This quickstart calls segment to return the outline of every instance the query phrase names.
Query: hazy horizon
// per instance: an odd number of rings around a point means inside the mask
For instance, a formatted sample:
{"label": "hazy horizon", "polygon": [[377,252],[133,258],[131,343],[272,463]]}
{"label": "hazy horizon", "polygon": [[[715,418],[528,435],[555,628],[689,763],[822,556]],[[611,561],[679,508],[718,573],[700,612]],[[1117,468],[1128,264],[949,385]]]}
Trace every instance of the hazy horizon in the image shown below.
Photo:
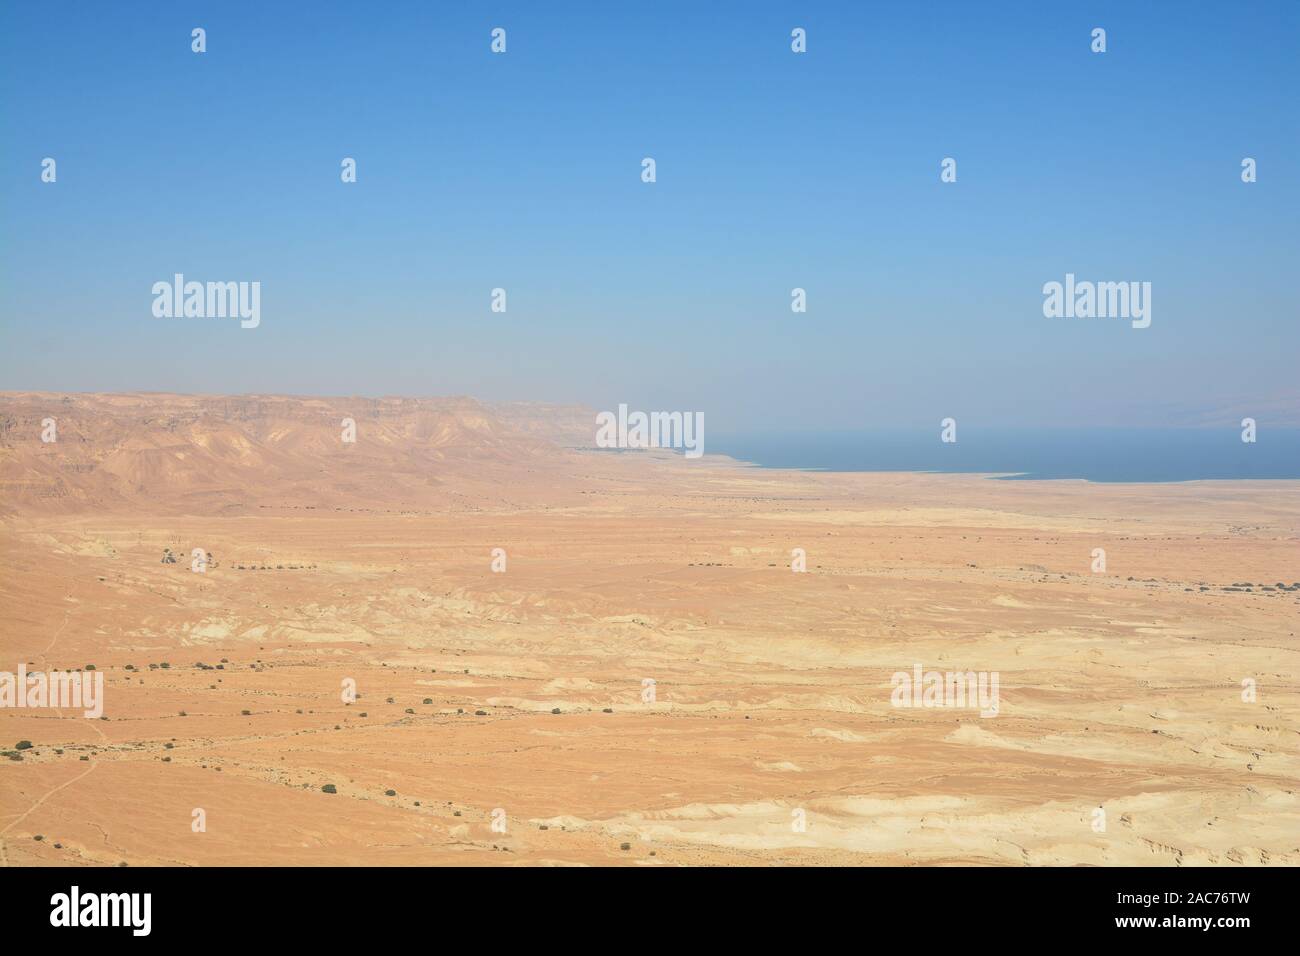
{"label": "hazy horizon", "polygon": [[[968,420],[844,428],[719,429],[699,412],[656,413],[660,420],[680,419],[677,432],[659,432],[652,445],[676,450],[689,459],[718,455],[766,468],[838,472],[927,472],[1025,479],[1082,479],[1092,482],[1151,483],[1256,479],[1300,480],[1300,427],[1252,420],[1187,423],[1180,427],[1008,426]],[[168,422],[169,432],[177,427],[234,427],[230,440],[248,451],[274,446],[286,433],[262,433],[254,423],[268,415],[313,434],[351,422],[363,432],[384,428],[406,413],[449,426],[463,419],[506,440],[545,436],[557,455],[568,449],[634,451],[641,447],[631,438],[631,422],[638,411],[623,404],[603,411],[588,405],[483,401],[472,396],[324,396],[175,394],[162,392],[66,393],[0,391],[5,430],[20,443],[53,423],[58,428],[70,428],[87,450],[111,457],[112,439],[104,446],[99,441],[126,425],[146,447],[161,439],[183,458],[190,455],[170,438],[147,431],[154,422]],[[433,433],[422,427],[418,433],[391,437],[413,451],[427,446]],[[460,436],[465,447],[481,445],[483,436],[472,430]]]}

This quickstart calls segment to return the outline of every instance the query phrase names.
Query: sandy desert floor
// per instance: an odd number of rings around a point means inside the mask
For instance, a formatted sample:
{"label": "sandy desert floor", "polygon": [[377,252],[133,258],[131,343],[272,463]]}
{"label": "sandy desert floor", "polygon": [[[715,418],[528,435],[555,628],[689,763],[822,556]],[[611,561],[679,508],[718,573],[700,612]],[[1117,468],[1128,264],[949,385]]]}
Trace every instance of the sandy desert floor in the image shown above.
{"label": "sandy desert floor", "polygon": [[[1140,486],[1000,481],[973,476],[811,474],[592,453],[584,481],[455,515],[269,506],[237,517],[8,516],[0,540],[0,616],[7,669],[96,668],[106,676],[105,720],[46,710],[0,710],[0,747],[27,738],[34,747],[0,763],[0,861],[9,865],[442,864],[1300,864],[1300,589],[1300,489],[1287,481]],[[1000,713],[891,707],[891,674],[925,668],[1000,673]],[[214,555],[202,575],[183,558],[198,546]],[[807,573],[791,572],[791,549],[807,551]],[[1095,547],[1107,550],[1107,573],[1090,571]],[[506,549],[506,572],[491,571],[492,548]],[[1257,700],[1243,701],[1242,679],[1257,681]],[[355,680],[359,700],[343,702],[344,680]],[[164,547],[183,560],[161,564]]]}

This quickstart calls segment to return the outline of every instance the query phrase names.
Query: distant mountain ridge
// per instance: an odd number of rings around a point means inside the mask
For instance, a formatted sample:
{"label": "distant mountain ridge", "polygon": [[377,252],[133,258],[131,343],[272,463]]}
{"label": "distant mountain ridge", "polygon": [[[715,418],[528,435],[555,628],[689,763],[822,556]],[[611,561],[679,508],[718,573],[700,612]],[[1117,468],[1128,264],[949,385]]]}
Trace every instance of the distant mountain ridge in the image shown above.
{"label": "distant mountain ridge", "polygon": [[143,393],[119,394],[0,392],[0,513],[77,512],[143,503],[190,513],[235,513],[278,504],[302,507],[468,507],[470,500],[492,500],[495,483],[508,484],[519,469],[564,471],[573,469],[566,447],[582,446],[581,408],[524,403],[489,406],[471,398],[327,398],[266,395],[214,396]]}

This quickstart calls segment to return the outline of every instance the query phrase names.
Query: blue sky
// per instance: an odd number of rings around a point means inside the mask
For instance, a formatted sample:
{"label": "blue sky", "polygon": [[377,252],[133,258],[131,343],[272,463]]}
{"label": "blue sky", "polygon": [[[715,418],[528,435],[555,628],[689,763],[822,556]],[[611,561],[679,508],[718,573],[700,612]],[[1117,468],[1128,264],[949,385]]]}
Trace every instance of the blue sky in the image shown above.
{"label": "blue sky", "polygon": [[[1295,268],[1300,259],[1300,3],[1281,3],[329,3],[3,4],[0,14],[0,388],[476,396],[702,411],[718,431],[924,424],[948,415],[977,425],[1163,425],[1206,409],[1293,395],[1300,345]],[[1152,282],[1153,325],[1140,331],[1119,320],[1045,319],[1041,286],[1069,271],[1084,279]],[[191,279],[261,281],[262,325],[248,331],[225,319],[155,319],[150,286],[179,272]],[[790,312],[790,289],[808,289],[808,313]],[[358,183],[340,183],[342,157],[357,158]],[[507,288],[508,312],[489,312],[491,288]],[[808,29],[808,53],[790,52],[793,27]],[[507,29],[508,53],[492,55],[489,32]],[[44,156],[58,160],[58,183],[39,181]],[[939,182],[939,162],[956,158],[958,182]],[[1090,30],[1107,29],[1108,52],[1090,52]],[[1242,184],[1239,163],[1256,158],[1259,182]],[[640,182],[642,157],[656,158],[658,182]],[[190,52],[190,30],[207,29],[207,53]]]}

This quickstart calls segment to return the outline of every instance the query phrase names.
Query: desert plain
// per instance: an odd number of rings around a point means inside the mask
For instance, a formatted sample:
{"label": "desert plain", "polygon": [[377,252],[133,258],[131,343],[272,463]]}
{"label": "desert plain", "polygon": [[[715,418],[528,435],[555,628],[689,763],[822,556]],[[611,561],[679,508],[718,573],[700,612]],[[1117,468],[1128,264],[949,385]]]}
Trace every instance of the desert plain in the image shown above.
{"label": "desert plain", "polygon": [[[580,409],[440,400],[2,393],[0,398],[0,671],[93,670],[104,677],[103,719],[52,708],[0,708],[0,864],[63,865],[1182,865],[1300,865],[1300,482],[1266,481],[1133,485],[928,474],[839,474],[762,469],[720,457],[593,450],[590,414]],[[997,672],[1000,700],[996,717],[965,707],[894,707],[891,675],[924,670]]]}

